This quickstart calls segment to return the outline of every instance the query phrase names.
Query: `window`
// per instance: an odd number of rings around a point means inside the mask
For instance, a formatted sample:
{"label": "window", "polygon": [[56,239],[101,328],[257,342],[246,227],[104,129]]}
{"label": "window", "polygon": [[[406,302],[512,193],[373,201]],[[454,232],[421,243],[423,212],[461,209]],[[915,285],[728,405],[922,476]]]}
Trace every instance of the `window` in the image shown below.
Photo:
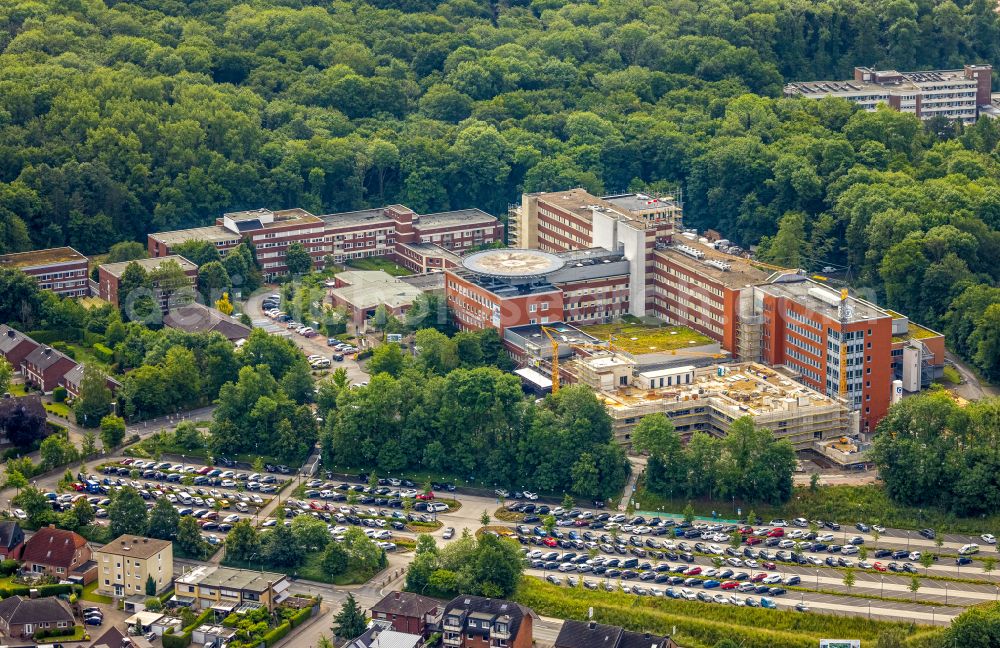
{"label": "window", "polygon": [[546,302],[541,305],[541,310],[544,311],[548,310],[549,308],[549,303]]}
{"label": "window", "polygon": [[537,304],[531,304],[529,307],[529,312],[531,312],[533,313],[537,311]]}

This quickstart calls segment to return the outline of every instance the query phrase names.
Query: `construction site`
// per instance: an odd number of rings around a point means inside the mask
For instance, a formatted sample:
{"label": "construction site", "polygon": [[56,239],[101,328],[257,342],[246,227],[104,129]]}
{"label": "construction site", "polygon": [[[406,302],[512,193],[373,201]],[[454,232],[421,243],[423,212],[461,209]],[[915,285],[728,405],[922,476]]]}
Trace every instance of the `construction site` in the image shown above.
{"label": "construction site", "polygon": [[557,392],[561,385],[582,384],[591,387],[612,417],[616,441],[630,446],[632,431],[642,418],[653,413],[666,414],[685,441],[696,430],[723,437],[734,420],[748,415],[757,426],[770,429],[778,438],[788,439],[796,451],[814,451],[843,466],[863,462],[862,447],[853,442],[858,428],[857,417],[842,400],[822,394],[795,380],[792,374],[752,362],[732,363],[716,350],[675,350],[668,359],[663,352],[651,354],[660,362],[651,363],[641,354],[622,352],[613,342],[601,340],[562,322],[549,326],[520,327],[508,330],[504,339],[521,347],[527,366],[516,373],[538,393]]}

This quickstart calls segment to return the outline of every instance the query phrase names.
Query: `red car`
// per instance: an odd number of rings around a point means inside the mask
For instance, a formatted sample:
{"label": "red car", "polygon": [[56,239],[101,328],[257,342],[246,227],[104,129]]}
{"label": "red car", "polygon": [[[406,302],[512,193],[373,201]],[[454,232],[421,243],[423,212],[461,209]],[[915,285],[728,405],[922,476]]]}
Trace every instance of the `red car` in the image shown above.
{"label": "red car", "polygon": [[769,569],[776,570],[777,568],[775,563],[771,562],[763,562],[762,565],[764,568]]}
{"label": "red car", "polygon": [[755,536],[748,536],[745,540],[745,545],[752,546],[763,542],[762,538]]}
{"label": "red car", "polygon": [[886,572],[887,568],[880,562],[876,562],[873,564],[873,568],[877,571],[882,572]]}
{"label": "red car", "polygon": [[417,499],[422,500],[432,500],[436,497],[433,492],[429,492],[425,493],[421,493],[416,496]]}
{"label": "red car", "polygon": [[579,527],[584,527],[589,526],[590,522],[586,519],[576,519],[574,522],[574,526]]}
{"label": "red car", "polygon": [[75,491],[80,492],[85,490],[86,489],[85,485],[79,482],[72,483],[72,487]]}
{"label": "red car", "polygon": [[773,529],[767,533],[768,537],[784,537],[784,528],[778,527]]}
{"label": "red car", "polygon": [[688,569],[683,572],[685,575],[690,576],[700,575],[702,572],[702,567],[695,566]]}
{"label": "red car", "polygon": [[206,466],[197,471],[197,474],[201,475],[205,475],[210,472],[212,471],[212,467]]}
{"label": "red car", "polygon": [[738,532],[743,535],[751,535],[755,532],[751,526],[747,525],[748,526],[743,526],[738,529]]}
{"label": "red car", "polygon": [[720,589],[727,590],[734,589],[738,587],[739,583],[736,581],[727,581],[720,584]]}
{"label": "red car", "polygon": [[556,547],[558,543],[556,539],[552,537],[545,537],[542,542],[547,546],[550,547]]}
{"label": "red car", "polygon": [[761,572],[756,574],[750,578],[750,582],[760,582],[764,580],[768,576],[765,572]]}

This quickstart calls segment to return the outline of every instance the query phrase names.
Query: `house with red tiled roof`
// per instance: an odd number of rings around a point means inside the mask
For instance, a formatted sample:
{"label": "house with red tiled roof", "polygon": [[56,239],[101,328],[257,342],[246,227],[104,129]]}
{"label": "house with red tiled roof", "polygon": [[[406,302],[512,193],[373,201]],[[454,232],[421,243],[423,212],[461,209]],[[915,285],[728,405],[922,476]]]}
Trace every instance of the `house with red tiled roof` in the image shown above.
{"label": "house with red tiled roof", "polygon": [[85,538],[74,532],[56,528],[51,525],[40,529],[32,535],[25,544],[21,555],[23,569],[30,572],[47,574],[57,578],[88,584],[97,577],[97,564],[92,558],[92,551]]}

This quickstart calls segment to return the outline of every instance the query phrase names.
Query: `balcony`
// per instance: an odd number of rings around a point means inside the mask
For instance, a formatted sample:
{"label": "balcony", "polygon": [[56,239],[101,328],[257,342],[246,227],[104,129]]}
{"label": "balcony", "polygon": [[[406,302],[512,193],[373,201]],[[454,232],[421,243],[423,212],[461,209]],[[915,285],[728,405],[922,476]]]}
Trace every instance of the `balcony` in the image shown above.
{"label": "balcony", "polygon": [[461,645],[461,635],[458,633],[448,633],[446,632],[443,636],[442,640],[444,645],[451,646],[457,646]]}
{"label": "balcony", "polygon": [[491,638],[496,639],[501,639],[505,640],[510,638],[510,632],[508,626],[494,626],[491,632]]}

